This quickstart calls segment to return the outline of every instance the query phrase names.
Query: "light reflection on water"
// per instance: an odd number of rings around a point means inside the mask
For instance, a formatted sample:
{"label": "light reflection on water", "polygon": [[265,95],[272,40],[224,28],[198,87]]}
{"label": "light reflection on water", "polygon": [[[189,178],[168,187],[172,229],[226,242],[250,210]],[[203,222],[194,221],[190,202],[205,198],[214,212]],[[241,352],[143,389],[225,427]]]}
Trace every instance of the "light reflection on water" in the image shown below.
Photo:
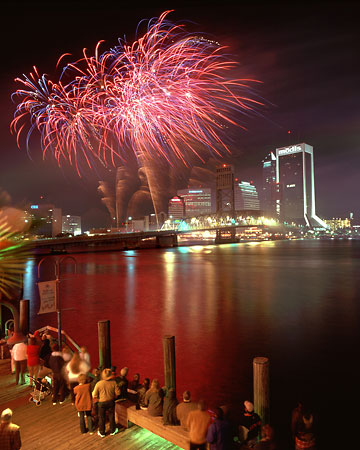
{"label": "light reflection on water", "polygon": [[[63,268],[61,287],[61,301],[63,309],[74,308],[62,313],[63,327],[79,344],[86,343],[91,350],[93,365],[97,365],[97,320],[111,319],[112,354],[113,364],[130,367],[130,376],[138,371],[145,376],[162,378],[163,368],[161,338],[167,334],[175,335],[178,391],[189,388],[195,397],[206,397],[212,405],[242,400],[251,396],[252,358],[256,356],[269,356],[271,363],[271,385],[273,413],[277,421],[288,420],[288,416],[280,418],[279,410],[288,411],[297,396],[308,393],[321,408],[327,403],[330,389],[334,398],[344,396],[339,387],[348,386],[349,381],[343,370],[351,356],[351,343],[358,334],[359,316],[360,242],[284,241],[269,241],[229,245],[181,247],[174,249],[133,251],[76,255],[78,270],[76,276],[68,266]],[[29,261],[24,280],[24,298],[31,298],[32,328],[47,324],[56,326],[56,314],[36,315],[39,307],[36,289],[36,264]]]}

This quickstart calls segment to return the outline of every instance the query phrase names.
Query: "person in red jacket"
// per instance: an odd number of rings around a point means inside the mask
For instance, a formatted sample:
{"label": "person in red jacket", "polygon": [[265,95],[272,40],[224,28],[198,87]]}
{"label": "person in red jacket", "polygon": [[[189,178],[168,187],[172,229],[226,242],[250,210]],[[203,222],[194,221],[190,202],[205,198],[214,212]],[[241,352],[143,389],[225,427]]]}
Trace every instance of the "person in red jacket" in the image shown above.
{"label": "person in red jacket", "polygon": [[40,351],[40,346],[38,345],[35,337],[31,337],[28,341],[27,350],[27,360],[28,372],[30,377],[30,386],[34,385],[33,384],[33,378],[37,378],[40,366],[40,361],[39,357]]}

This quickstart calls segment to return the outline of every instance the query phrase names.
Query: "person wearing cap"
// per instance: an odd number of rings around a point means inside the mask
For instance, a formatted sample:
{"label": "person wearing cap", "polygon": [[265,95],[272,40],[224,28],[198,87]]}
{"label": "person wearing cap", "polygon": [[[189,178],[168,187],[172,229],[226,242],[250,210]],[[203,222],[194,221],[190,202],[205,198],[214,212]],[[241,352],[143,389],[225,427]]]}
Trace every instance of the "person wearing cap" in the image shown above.
{"label": "person wearing cap", "polygon": [[21,448],[20,426],[12,423],[12,417],[13,413],[11,409],[7,408],[8,409],[3,410],[1,414],[0,433],[0,450],[17,450]]}
{"label": "person wearing cap", "polygon": [[243,433],[243,439],[249,447],[255,446],[256,441],[261,429],[261,420],[259,416],[254,411],[254,407],[253,403],[249,401],[244,401],[244,412],[241,419],[239,428]]}
{"label": "person wearing cap", "polygon": [[119,430],[116,428],[115,421],[115,399],[118,394],[118,390],[116,382],[113,378],[111,369],[106,368],[102,372],[101,376],[101,380],[96,383],[93,393],[93,398],[98,400],[99,426],[98,435],[103,438],[105,435],[105,430],[106,412],[108,412],[110,425],[110,434],[113,435],[117,434]]}
{"label": "person wearing cap", "polygon": [[193,411],[197,409],[197,403],[191,401],[191,394],[189,390],[185,390],[183,394],[183,402],[179,403],[176,407],[176,414],[181,426],[185,429],[186,429],[186,424],[188,415],[190,411]]}
{"label": "person wearing cap", "polygon": [[225,418],[223,409],[221,407],[217,407],[215,411],[215,421],[209,426],[206,437],[207,441],[210,445],[210,450],[228,450],[231,448],[232,440],[230,424]]}

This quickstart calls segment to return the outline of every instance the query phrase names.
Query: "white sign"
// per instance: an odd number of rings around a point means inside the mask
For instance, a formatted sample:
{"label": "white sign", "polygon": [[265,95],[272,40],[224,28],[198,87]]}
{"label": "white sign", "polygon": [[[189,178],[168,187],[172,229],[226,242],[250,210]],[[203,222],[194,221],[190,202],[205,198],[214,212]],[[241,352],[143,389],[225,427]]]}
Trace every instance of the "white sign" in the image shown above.
{"label": "white sign", "polygon": [[296,153],[301,152],[302,150],[301,146],[297,145],[292,145],[294,146],[283,148],[284,149],[279,149],[277,153],[278,155],[279,156]]}
{"label": "white sign", "polygon": [[40,309],[38,313],[39,314],[54,312],[56,311],[56,279],[51,281],[41,282],[38,283],[40,298]]}

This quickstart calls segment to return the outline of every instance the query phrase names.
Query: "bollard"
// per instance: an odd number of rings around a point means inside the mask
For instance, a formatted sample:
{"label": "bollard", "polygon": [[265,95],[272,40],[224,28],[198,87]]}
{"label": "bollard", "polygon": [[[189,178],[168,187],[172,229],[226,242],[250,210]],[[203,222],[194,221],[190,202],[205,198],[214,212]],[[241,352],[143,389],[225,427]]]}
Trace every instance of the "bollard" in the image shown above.
{"label": "bollard", "polygon": [[254,402],[254,408],[255,412],[259,415],[261,419],[262,425],[268,424],[270,419],[269,390],[269,359],[265,357],[255,357],[253,360],[253,380]]}
{"label": "bollard", "polygon": [[99,366],[102,370],[105,368],[111,368],[111,354],[110,331],[110,320],[104,320],[102,321],[98,321],[98,335],[99,357]]}
{"label": "bollard", "polygon": [[29,300],[20,300],[20,307],[19,322],[19,326],[20,330],[25,337],[28,333],[29,331]]}
{"label": "bollard", "polygon": [[175,353],[175,336],[163,336],[163,344],[164,366],[164,373],[165,385],[167,389],[174,388],[176,391],[176,376]]}

